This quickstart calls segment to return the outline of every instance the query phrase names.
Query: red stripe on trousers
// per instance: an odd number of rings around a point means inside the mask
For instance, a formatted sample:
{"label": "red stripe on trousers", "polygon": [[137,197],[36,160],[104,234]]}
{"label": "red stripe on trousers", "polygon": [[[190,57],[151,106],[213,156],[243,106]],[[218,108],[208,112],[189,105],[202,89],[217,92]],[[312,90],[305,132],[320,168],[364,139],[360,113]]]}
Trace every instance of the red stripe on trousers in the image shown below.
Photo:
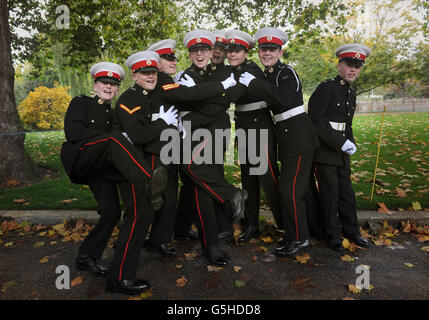
{"label": "red stripe on trousers", "polygon": [[195,158],[205,146],[209,140],[210,139],[207,139],[203,146],[202,146],[194,156],[191,161],[189,165],[188,166],[188,170],[192,176],[202,183],[206,188],[218,198],[221,202],[222,203],[224,203],[224,200],[217,194],[203,181],[198,177],[191,171],[190,167],[192,163]]}
{"label": "red stripe on trousers", "polygon": [[195,186],[196,203],[198,212],[200,219],[202,227],[203,233],[203,238],[205,247],[207,244],[206,240],[205,231],[204,225],[200,210],[198,200],[197,187]]}
{"label": "red stripe on trousers", "polygon": [[124,146],[118,141],[114,138],[112,137],[108,137],[108,138],[93,142],[90,143],[86,143],[85,146],[88,145],[92,145],[100,142],[104,142],[108,140],[109,139],[114,141],[120,145],[127,153],[130,157],[143,172],[150,178],[151,178],[151,175],[146,171],[144,169],[138,162]]}
{"label": "red stripe on trousers", "polygon": [[299,157],[297,171],[294,178],[293,189],[293,197],[294,205],[295,217],[296,231],[297,237],[297,241],[299,241],[298,227],[297,218],[296,204],[295,195],[295,188],[296,178],[298,174],[300,165],[301,155]]}
{"label": "red stripe on trousers", "polygon": [[129,243],[133,234],[134,227],[137,219],[136,200],[135,192],[133,183],[132,185],[131,183],[133,193],[134,205],[134,220],[130,234],[129,238],[127,242],[124,254],[120,268],[119,275],[119,279],[117,280],[121,281],[122,277],[122,270],[123,266],[126,256]]}
{"label": "red stripe on trousers", "polygon": [[269,165],[270,169],[273,179],[275,186],[278,192],[279,192],[279,189],[276,178],[273,171],[271,163],[269,157],[268,151],[268,147],[266,144],[265,149],[266,147],[266,152]]}

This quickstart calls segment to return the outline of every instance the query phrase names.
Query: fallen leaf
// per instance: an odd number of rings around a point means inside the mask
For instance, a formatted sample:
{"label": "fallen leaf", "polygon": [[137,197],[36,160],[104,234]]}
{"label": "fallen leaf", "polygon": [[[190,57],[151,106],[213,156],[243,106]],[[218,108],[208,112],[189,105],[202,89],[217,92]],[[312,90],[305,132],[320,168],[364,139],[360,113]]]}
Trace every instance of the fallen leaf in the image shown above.
{"label": "fallen leaf", "polygon": [[422,209],[421,204],[417,201],[412,201],[412,207],[414,211],[421,211]]}
{"label": "fallen leaf", "polygon": [[260,246],[259,249],[260,252],[263,253],[267,252],[268,249],[266,247],[262,246]]}
{"label": "fallen leaf", "polygon": [[185,276],[182,276],[182,277],[176,280],[176,286],[180,287],[184,287],[186,284],[188,280],[187,280]]}
{"label": "fallen leaf", "polygon": [[5,245],[3,246],[8,247],[13,246],[14,242],[12,241],[10,242],[5,243]]}
{"label": "fallen leaf", "polygon": [[82,283],[83,282],[83,278],[81,277],[76,277],[76,278],[72,280],[70,286],[73,287],[78,285]]}
{"label": "fallen leaf", "polygon": [[153,295],[152,292],[152,288],[147,291],[141,294],[140,297],[144,299],[151,297]]}
{"label": "fallen leaf", "polygon": [[355,258],[350,256],[351,255],[347,255],[347,254],[343,256],[342,255],[341,260],[347,262],[351,262],[355,260]]}
{"label": "fallen leaf", "polygon": [[398,187],[395,190],[397,196],[401,198],[406,198],[407,196],[406,191]]}
{"label": "fallen leaf", "polygon": [[254,256],[250,259],[254,262],[256,262],[258,260],[257,256]]}
{"label": "fallen leaf", "polygon": [[41,263],[45,263],[49,260],[49,256],[46,256],[44,257],[38,261]]}
{"label": "fallen leaf", "polygon": [[273,242],[272,238],[269,236],[265,237],[261,237],[261,240],[265,243],[269,243]]}
{"label": "fallen leaf", "polygon": [[242,267],[236,266],[234,266],[234,271],[238,273],[241,269],[242,271]]}
{"label": "fallen leaf", "polygon": [[33,248],[39,248],[44,246],[46,244],[43,242],[35,242],[33,246]]}
{"label": "fallen leaf", "polygon": [[235,286],[238,287],[242,287],[246,286],[246,282],[240,280],[236,280],[234,283]]}
{"label": "fallen leaf", "polygon": [[2,285],[2,287],[1,292],[4,292],[9,288],[15,285],[16,283],[16,281],[11,281],[7,282],[4,282]]}
{"label": "fallen leaf", "polygon": [[356,300],[356,299],[349,297],[344,297],[346,298],[342,298],[342,300]]}
{"label": "fallen leaf", "polygon": [[207,268],[208,272],[215,272],[223,270],[223,267],[219,267],[211,265],[207,265]]}
{"label": "fallen leaf", "polygon": [[13,202],[20,204],[22,204],[26,202],[26,200],[24,199],[14,199]]}
{"label": "fallen leaf", "polygon": [[304,278],[298,277],[294,279],[294,280],[290,285],[291,288],[297,291],[302,294],[306,293],[305,292],[305,289],[311,287],[315,288],[317,286],[310,282],[310,278]]}
{"label": "fallen leaf", "polygon": [[402,232],[409,233],[411,230],[411,222],[408,220],[406,223],[402,221],[401,220],[402,228]]}
{"label": "fallen leaf", "polygon": [[295,258],[299,263],[304,264],[310,259],[310,255],[307,253],[303,253],[305,254],[295,256]]}
{"label": "fallen leaf", "polygon": [[69,203],[79,200],[76,198],[71,198],[73,199],[68,199],[60,201],[62,203]]}
{"label": "fallen leaf", "polygon": [[405,265],[406,266],[410,268],[413,268],[415,266],[411,263],[404,263]]}
{"label": "fallen leaf", "polygon": [[389,214],[394,214],[394,212],[390,210],[386,207],[385,203],[381,202],[383,203],[376,203],[381,207],[378,210],[378,212],[385,213],[391,215]]}
{"label": "fallen leaf", "polygon": [[429,253],[429,246],[425,246],[420,249],[423,251]]}
{"label": "fallen leaf", "polygon": [[176,267],[176,269],[181,269],[182,267],[182,265],[181,264],[177,264]]}
{"label": "fallen leaf", "polygon": [[353,284],[349,284],[348,286],[348,290],[353,293],[360,293],[361,291],[361,289],[360,289],[354,285]]}
{"label": "fallen leaf", "polygon": [[186,260],[191,261],[189,260],[193,260],[199,255],[195,253],[184,253],[185,259]]}

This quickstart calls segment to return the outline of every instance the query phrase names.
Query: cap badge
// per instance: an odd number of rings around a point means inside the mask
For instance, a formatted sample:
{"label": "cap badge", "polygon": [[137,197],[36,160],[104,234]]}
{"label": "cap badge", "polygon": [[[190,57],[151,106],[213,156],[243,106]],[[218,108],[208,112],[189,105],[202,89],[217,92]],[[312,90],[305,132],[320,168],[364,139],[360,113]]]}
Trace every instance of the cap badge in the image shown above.
{"label": "cap badge", "polygon": [[235,43],[235,39],[231,39],[230,42],[231,43]]}
{"label": "cap badge", "polygon": [[201,38],[197,38],[196,41],[198,43],[200,43],[202,41]]}
{"label": "cap badge", "polygon": [[218,36],[217,41],[222,42],[222,38],[220,36],[219,38]]}
{"label": "cap badge", "polygon": [[150,60],[148,60],[146,61],[147,65],[151,65],[152,63],[152,61]]}
{"label": "cap badge", "polygon": [[267,39],[269,41],[273,40],[272,39],[272,36],[268,36]]}
{"label": "cap badge", "polygon": [[106,74],[110,77],[114,76],[113,75],[113,72],[110,71]]}
{"label": "cap badge", "polygon": [[358,52],[357,54],[356,52],[355,57],[359,59],[361,56]]}

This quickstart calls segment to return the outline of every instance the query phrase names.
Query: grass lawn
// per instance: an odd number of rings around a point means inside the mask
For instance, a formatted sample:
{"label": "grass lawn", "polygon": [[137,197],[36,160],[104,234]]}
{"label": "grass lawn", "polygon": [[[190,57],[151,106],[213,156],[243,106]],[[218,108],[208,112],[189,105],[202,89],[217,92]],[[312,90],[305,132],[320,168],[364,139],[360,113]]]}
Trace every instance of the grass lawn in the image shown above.
{"label": "grass lawn", "polygon": [[[354,131],[358,150],[352,157],[352,179],[357,198],[358,209],[378,209],[377,203],[384,202],[389,209],[402,209],[407,210],[413,207],[413,202],[418,202],[422,208],[429,208],[428,165],[429,148],[428,144],[429,132],[429,113],[392,113],[385,116],[380,156],[377,173],[376,185],[373,201],[369,200],[371,192],[382,114],[359,114],[354,117]],[[0,209],[94,209],[96,204],[88,187],[71,183],[65,173],[59,159],[59,154],[64,135],[61,131],[50,133],[29,133],[26,137],[26,148],[37,165],[59,172],[59,176],[54,177],[48,176],[41,182],[30,185],[0,190]],[[240,173],[239,166],[226,166],[226,175],[229,181],[236,185],[240,185]]]}

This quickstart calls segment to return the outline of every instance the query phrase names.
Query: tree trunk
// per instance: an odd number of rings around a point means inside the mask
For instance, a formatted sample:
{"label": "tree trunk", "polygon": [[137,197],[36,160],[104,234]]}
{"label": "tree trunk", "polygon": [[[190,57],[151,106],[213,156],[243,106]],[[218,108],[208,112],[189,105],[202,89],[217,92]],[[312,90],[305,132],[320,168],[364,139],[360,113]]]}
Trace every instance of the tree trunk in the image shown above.
{"label": "tree trunk", "polygon": [[14,69],[12,64],[11,51],[11,37],[8,18],[9,14],[8,1],[4,0],[0,0],[0,98],[0,188],[13,184],[24,182],[34,178],[35,176],[33,163],[24,148],[25,134],[15,135],[6,135],[3,133],[18,132],[23,132],[23,127],[20,122],[15,102],[14,87]]}

